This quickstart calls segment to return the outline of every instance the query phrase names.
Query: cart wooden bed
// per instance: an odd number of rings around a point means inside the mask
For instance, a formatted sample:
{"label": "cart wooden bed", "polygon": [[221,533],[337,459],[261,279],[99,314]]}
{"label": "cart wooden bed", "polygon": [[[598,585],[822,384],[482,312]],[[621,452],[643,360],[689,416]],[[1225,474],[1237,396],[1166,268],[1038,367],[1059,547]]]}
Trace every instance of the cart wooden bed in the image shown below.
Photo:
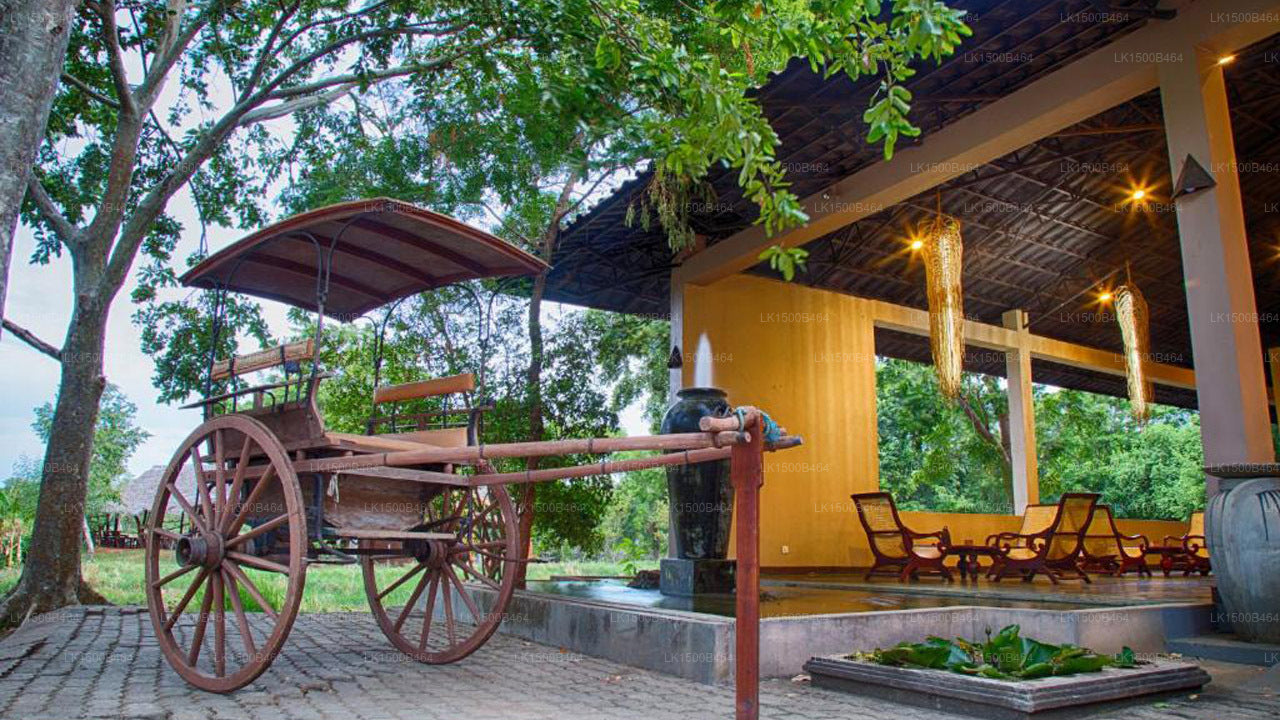
{"label": "cart wooden bed", "polygon": [[[461,401],[432,412],[398,412],[401,404],[463,396],[475,390],[474,377],[463,375],[379,387],[376,368],[368,435],[327,430],[317,403],[317,387],[328,376],[317,369],[325,317],[346,322],[414,294],[466,279],[537,274],[546,268],[539,260],[486,233],[406,203],[383,199],[339,204],[296,216],[263,229],[203,261],[182,277],[183,284],[216,292],[220,308],[231,291],[276,300],[316,312],[313,338],[226,360],[208,359],[205,398],[186,407],[203,409],[204,421],[182,442],[162,476],[146,528],[146,598],[159,645],[168,662],[188,683],[213,692],[230,692],[261,676],[279,652],[299,611],[307,567],[320,563],[360,564],[372,616],[394,646],[418,662],[437,664],[459,661],[481,647],[498,627],[515,587],[514,577],[528,539],[519,536],[516,514],[507,486],[731,458],[739,485],[739,582],[755,584],[755,494],[761,481],[762,415],[750,407],[722,419],[705,418],[704,432],[657,436],[495,444],[480,443],[482,410]],[[519,472],[495,472],[492,462],[505,458],[635,451],[662,451],[661,455]],[[186,497],[175,480],[187,465],[196,472],[195,497]],[[739,627],[747,615],[755,628],[758,597],[739,597]],[[247,387],[240,378],[263,370],[278,374],[271,382]],[[740,671],[755,663],[755,650],[742,644],[738,654]],[[800,440],[775,433],[768,450],[795,446]],[[284,583],[283,593],[263,589],[271,573]],[[753,643],[755,630],[739,633],[739,643]],[[181,533],[165,517],[182,515]],[[172,556],[176,570],[160,564]],[[214,347],[221,322],[215,316]]]}

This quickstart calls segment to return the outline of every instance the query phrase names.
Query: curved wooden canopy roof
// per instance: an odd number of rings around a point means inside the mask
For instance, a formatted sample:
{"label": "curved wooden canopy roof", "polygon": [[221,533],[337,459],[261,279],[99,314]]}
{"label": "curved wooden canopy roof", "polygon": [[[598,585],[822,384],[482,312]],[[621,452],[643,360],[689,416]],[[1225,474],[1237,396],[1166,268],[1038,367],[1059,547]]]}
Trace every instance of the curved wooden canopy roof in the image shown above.
{"label": "curved wooden canopy roof", "polygon": [[317,279],[322,253],[332,250],[329,290],[324,305],[325,315],[348,322],[369,311],[410,295],[461,281],[488,277],[533,275],[548,269],[544,262],[500,239],[447,216],[387,197],[334,204],[290,217],[259,230],[208,257],[181,277],[183,285],[208,289],[222,288],[314,311],[317,307]]}

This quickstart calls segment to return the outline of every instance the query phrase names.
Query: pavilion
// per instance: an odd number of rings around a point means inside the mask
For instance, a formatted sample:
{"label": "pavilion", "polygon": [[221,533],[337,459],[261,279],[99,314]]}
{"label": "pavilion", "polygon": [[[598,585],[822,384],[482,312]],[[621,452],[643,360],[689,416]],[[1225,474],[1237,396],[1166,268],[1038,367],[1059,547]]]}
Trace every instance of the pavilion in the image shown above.
{"label": "pavilion", "polygon": [[[671,320],[673,344],[686,361],[672,374],[672,388],[692,385],[695,348],[710,343],[714,382],[734,400],[766,407],[807,443],[765,471],[760,562],[766,568],[844,568],[869,564],[870,555],[847,498],[878,488],[875,356],[929,361],[928,318],[923,275],[903,260],[905,230],[931,216],[937,202],[964,226],[965,369],[1006,377],[1009,396],[1015,511],[1039,500],[1032,382],[1125,396],[1120,333],[1093,305],[1100,290],[1127,272],[1149,301],[1151,349],[1147,370],[1155,383],[1155,401],[1200,410],[1206,465],[1275,462],[1271,426],[1280,375],[1280,1],[1088,2],[1081,0],[951,0],[967,10],[974,36],[942,65],[924,64],[907,85],[914,95],[913,119],[925,132],[888,160],[866,141],[861,115],[876,85],[838,75],[826,80],[797,60],[759,89],[759,98],[781,139],[779,155],[811,221],[769,238],[727,168],[710,175],[716,200],[693,209],[697,248],[673,255],[660,228],[626,223],[627,208],[641,198],[651,175],[642,173],[570,225],[559,244],[547,295],[557,301]],[[911,514],[907,520],[968,538],[1017,527],[1016,516]],[[776,243],[809,250],[809,269],[787,284],[757,258],[760,251]],[[1176,524],[1127,520],[1121,527],[1162,538]],[[1194,181],[1194,164],[1209,171],[1213,185]]]}

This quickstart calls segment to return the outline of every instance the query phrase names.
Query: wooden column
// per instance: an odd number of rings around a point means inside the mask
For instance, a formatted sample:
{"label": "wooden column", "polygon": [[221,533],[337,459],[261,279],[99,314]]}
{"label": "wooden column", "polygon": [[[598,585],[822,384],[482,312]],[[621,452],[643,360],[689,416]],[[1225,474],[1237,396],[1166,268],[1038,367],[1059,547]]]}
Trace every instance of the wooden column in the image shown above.
{"label": "wooden column", "polygon": [[731,477],[735,492],[736,514],[735,682],[736,720],[756,720],[759,714],[759,495],[763,480],[763,440],[762,425],[759,412],[750,411],[746,418],[746,428],[751,441],[733,446],[731,458]]}
{"label": "wooden column", "polygon": [[[1169,50],[1176,60],[1158,65],[1158,71],[1172,178],[1175,186],[1189,155],[1212,175],[1216,185],[1175,199],[1206,466],[1275,461],[1255,299],[1225,83],[1218,55],[1202,47],[1188,44]],[[1206,490],[1210,496],[1217,492],[1217,479],[1209,477]]]}
{"label": "wooden column", "polygon": [[1037,449],[1033,395],[1029,331],[1027,327],[1027,314],[1024,310],[1016,309],[1005,312],[1002,317],[1003,326],[1016,333],[1017,346],[1005,352],[1009,415],[1010,449],[1012,464],[1014,513],[1021,515],[1025,510],[1027,505],[1039,502]]}

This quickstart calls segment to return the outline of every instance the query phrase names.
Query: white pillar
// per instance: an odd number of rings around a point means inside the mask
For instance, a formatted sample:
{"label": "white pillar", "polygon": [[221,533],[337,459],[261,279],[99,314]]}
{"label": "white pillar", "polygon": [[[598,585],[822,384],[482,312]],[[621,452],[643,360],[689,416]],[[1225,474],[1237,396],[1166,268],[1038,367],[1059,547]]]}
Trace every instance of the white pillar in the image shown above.
{"label": "white pillar", "polygon": [[[1177,216],[1206,466],[1233,463],[1270,463],[1274,458],[1253,283],[1224,78],[1217,56],[1204,48],[1186,46],[1175,52],[1178,60],[1159,64],[1158,70],[1172,177],[1175,183],[1188,155],[1210,172],[1217,185],[1176,199]],[[1211,495],[1217,492],[1217,479],[1209,478],[1207,492]]]}
{"label": "white pillar", "polygon": [[1014,513],[1020,515],[1024,513],[1027,505],[1039,503],[1038,471],[1034,405],[1032,389],[1031,356],[1029,350],[1029,331],[1027,327],[1027,316],[1024,310],[1015,309],[1005,312],[1002,317],[1003,326],[1017,332],[1018,346],[1005,352],[1009,418],[1010,446],[1012,465]]}

